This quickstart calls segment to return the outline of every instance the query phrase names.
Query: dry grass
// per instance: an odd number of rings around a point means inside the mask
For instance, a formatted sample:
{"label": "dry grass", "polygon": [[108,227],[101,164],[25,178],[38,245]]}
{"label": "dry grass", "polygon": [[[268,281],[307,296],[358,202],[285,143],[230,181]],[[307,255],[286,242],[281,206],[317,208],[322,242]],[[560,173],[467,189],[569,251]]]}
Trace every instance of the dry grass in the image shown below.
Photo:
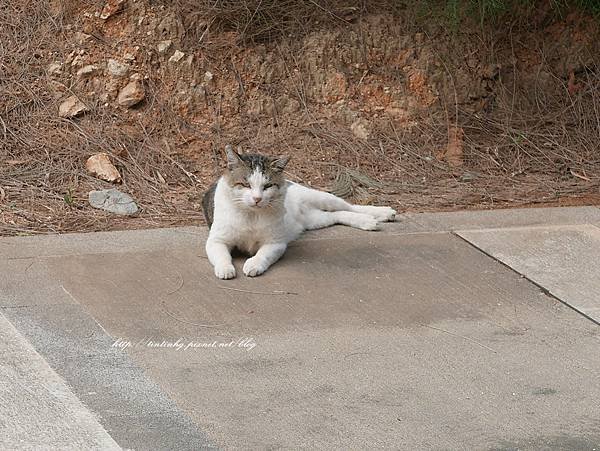
{"label": "dry grass", "polygon": [[371,13],[392,13],[406,10],[406,6],[398,2],[386,0],[367,0],[348,2],[337,0],[176,0],[173,5],[184,22],[189,45],[199,44],[207,32],[234,32],[241,43],[268,43],[290,36],[298,37],[322,29],[349,24],[361,16]]}
{"label": "dry grass", "polygon": [[[0,233],[50,233],[75,230],[88,231],[128,227],[148,227],[186,222],[201,217],[197,209],[191,210],[188,203],[182,204],[174,194],[198,194],[197,182],[186,175],[184,169],[166,150],[161,140],[165,133],[172,133],[177,130],[176,118],[164,111],[159,124],[142,118],[135,124],[127,126],[131,121],[114,111],[107,111],[97,104],[89,103],[90,113],[80,120],[60,119],[57,114],[58,101],[48,88],[52,82],[46,73],[49,55],[65,53],[60,41],[66,42],[64,17],[67,12],[53,16],[46,2],[12,2],[0,11],[0,132],[0,184],[2,188],[0,202]],[[87,174],[84,168],[85,160],[96,152],[107,152],[123,175],[123,190],[135,196],[144,212],[139,218],[120,219],[88,207],[87,191],[113,187]],[[72,93],[71,85],[63,85],[64,97]],[[170,186],[160,180],[172,180]]]}
{"label": "dry grass", "polygon": [[286,31],[290,32],[304,29],[318,19],[334,18],[331,2],[325,2],[321,5],[315,1],[303,0],[285,0],[277,1],[247,0],[243,1],[229,0],[206,1],[202,0],[179,0],[177,4],[181,17],[185,18],[185,26],[187,30],[203,33],[206,26],[210,23],[217,31],[233,31],[239,36],[241,41],[260,42],[268,42],[281,37]]}
{"label": "dry grass", "polygon": [[[583,65],[572,80],[556,78],[539,90],[530,90],[520,74],[497,82],[491,110],[476,113],[451,100],[409,129],[379,118],[368,141],[358,140],[345,125],[330,119],[302,87],[312,82],[296,58],[301,49],[290,43],[287,61],[289,74],[299,69],[296,93],[302,108],[295,116],[251,121],[236,116],[234,125],[223,115],[219,92],[209,97],[207,110],[213,122],[209,130],[199,129],[191,119],[177,112],[177,105],[158,75],[149,78],[147,102],[138,114],[103,107],[99,102],[89,101],[90,113],[76,121],[57,117],[57,99],[46,71],[49,62],[65,54],[66,24],[72,23],[75,12],[51,13],[46,1],[15,1],[0,10],[0,234],[47,233],[165,226],[200,222],[199,197],[218,172],[221,149],[228,141],[255,149],[278,148],[295,156],[288,176],[364,202],[390,203],[403,210],[425,210],[546,204],[583,195],[583,202],[598,202],[600,181],[600,100],[597,87],[600,83],[598,62]],[[240,38],[235,45],[253,47],[248,41],[267,42],[267,48],[276,54],[279,44],[268,44],[271,38],[283,39],[291,29],[309,34],[311,22],[346,27],[365,11],[364,4],[344,10],[335,2],[288,1],[267,3],[273,8],[257,8],[261,2],[195,2],[180,0],[179,7],[187,19],[187,42],[200,39],[208,27],[211,34],[230,29]],[[131,194],[143,209],[135,218],[120,218],[92,208],[87,203],[87,191],[113,187],[87,174],[84,161],[95,152],[108,152],[123,176],[122,190]],[[446,145],[449,126],[460,126],[465,132],[463,167],[453,168],[436,159],[436,152]],[[192,142],[209,138],[211,142],[200,155],[187,150]],[[202,16],[191,14],[198,3],[207,7]],[[64,97],[76,88],[63,79]],[[243,88],[244,73],[237,75]],[[384,74],[386,67],[372,67]]]}
{"label": "dry grass", "polygon": [[575,177],[597,185],[600,180],[600,156],[597,150],[600,137],[600,96],[597,88],[600,84],[600,73],[598,66],[585,68],[578,80],[577,93],[570,93],[566,82],[560,94],[544,91],[525,92],[521,90],[509,90],[505,85],[498,94],[495,116],[483,116],[463,114],[461,122],[467,133],[469,154],[468,158],[489,171],[497,172],[513,177],[525,173],[554,174],[558,177],[567,178]]}

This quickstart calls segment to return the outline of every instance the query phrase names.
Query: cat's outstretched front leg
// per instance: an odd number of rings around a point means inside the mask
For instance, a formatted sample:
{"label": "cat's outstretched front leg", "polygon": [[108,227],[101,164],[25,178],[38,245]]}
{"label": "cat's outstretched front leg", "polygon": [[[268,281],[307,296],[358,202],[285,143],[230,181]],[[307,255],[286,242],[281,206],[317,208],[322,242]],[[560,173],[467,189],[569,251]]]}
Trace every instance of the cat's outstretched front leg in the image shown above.
{"label": "cat's outstretched front leg", "polygon": [[230,279],[235,277],[236,273],[235,268],[232,263],[232,259],[229,247],[225,244],[219,241],[214,240],[209,237],[206,243],[206,250],[207,256],[210,262],[214,267],[214,271],[216,276],[221,279]]}
{"label": "cat's outstretched front leg", "polygon": [[257,253],[246,261],[243,267],[243,271],[246,276],[252,277],[257,276],[263,273],[284,254],[287,247],[287,243],[268,243],[260,247]]}

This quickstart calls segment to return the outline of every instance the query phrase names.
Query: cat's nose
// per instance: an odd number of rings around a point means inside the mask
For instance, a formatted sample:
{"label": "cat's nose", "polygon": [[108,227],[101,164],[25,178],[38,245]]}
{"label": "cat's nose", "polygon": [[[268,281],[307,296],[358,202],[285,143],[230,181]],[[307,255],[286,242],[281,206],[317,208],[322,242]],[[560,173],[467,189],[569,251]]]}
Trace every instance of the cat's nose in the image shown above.
{"label": "cat's nose", "polygon": [[252,196],[253,199],[256,205],[257,204],[262,200],[262,197],[260,196]]}

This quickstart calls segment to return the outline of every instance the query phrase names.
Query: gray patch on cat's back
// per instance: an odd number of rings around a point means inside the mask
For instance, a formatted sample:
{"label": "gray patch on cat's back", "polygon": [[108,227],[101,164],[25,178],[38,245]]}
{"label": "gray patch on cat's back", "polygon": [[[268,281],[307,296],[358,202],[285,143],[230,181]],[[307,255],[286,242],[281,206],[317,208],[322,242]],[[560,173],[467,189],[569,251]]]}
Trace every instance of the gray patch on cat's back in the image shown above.
{"label": "gray patch on cat's back", "polygon": [[214,182],[204,194],[202,199],[202,203],[203,211],[209,230],[212,226],[214,215],[214,199],[217,182]]}

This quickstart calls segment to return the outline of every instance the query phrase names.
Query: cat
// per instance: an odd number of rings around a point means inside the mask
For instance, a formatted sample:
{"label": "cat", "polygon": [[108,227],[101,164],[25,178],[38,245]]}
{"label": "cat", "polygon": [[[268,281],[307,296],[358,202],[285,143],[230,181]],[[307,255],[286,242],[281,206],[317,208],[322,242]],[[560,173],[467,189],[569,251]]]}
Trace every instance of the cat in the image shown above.
{"label": "cat", "polygon": [[230,279],[236,277],[236,270],[232,262],[231,251],[235,249],[252,256],[245,261],[243,271],[246,276],[252,277],[261,275],[283,255],[289,243],[297,238],[304,231],[322,228],[337,224],[341,224],[365,230],[378,230],[378,222],[395,220],[396,211],[389,207],[353,205],[332,194],[312,189],[285,179],[283,173],[289,158],[285,156],[274,157],[257,154],[238,153],[230,146],[226,146],[227,170],[205,193],[202,200],[203,210],[209,229],[209,235],[206,242],[206,253],[217,277],[221,279]]}

